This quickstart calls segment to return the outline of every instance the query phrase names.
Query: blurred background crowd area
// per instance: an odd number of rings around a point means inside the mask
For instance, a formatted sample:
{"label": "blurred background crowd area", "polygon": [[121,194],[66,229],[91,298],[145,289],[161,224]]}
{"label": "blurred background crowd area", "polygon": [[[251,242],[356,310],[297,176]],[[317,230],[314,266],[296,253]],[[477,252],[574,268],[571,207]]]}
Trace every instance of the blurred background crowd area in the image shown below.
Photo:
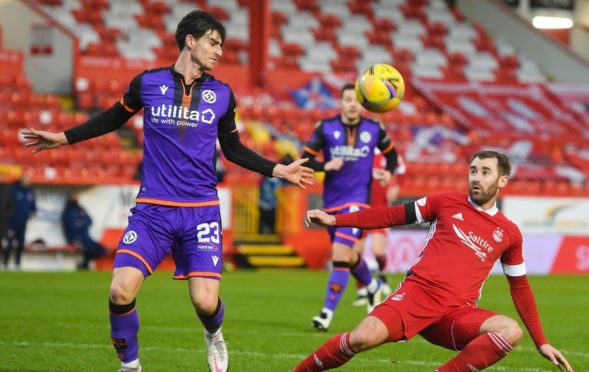
{"label": "blurred background crowd area", "polygon": [[[59,131],[81,122],[120,99],[133,75],[145,69],[172,64],[178,51],[173,34],[178,20],[193,8],[212,12],[228,29],[222,62],[212,74],[232,85],[238,100],[238,123],[244,143],[270,158],[298,157],[317,120],[337,113],[338,90],[343,83],[352,81],[363,68],[378,62],[390,63],[403,73],[408,87],[404,101],[395,112],[375,116],[383,122],[408,165],[407,187],[401,192],[417,194],[463,188],[468,155],[481,148],[495,148],[512,155],[516,168],[507,194],[589,196],[589,64],[587,60],[589,5],[585,0],[558,2],[526,0],[515,1],[365,0],[220,0],[216,1],[150,0],[25,0],[0,3],[0,163],[4,168],[19,167],[37,184],[94,184],[134,182],[141,162],[142,116],[137,114],[122,130],[83,144],[35,155],[22,146],[21,130],[28,127]],[[239,182],[259,177],[221,159],[219,168],[227,172],[223,182]],[[537,18],[543,14],[572,20],[572,27],[550,30],[535,28]]]}
{"label": "blurred background crowd area", "polygon": [[[408,166],[399,200],[411,200],[436,191],[466,191],[469,155],[484,148],[508,153],[515,168],[500,203],[526,234],[540,234],[536,240],[546,260],[540,261],[536,272],[587,272],[589,265],[586,216],[589,187],[589,0],[372,0],[0,0],[0,183],[18,185],[18,179],[32,185],[37,208],[27,225],[26,250],[56,248],[57,260],[24,261],[29,268],[59,266],[73,248],[61,232],[61,217],[73,192],[94,222],[86,228],[90,236],[112,251],[124,230],[141,175],[143,119],[140,113],[116,132],[79,144],[37,154],[23,146],[22,131],[29,128],[59,131],[82,122],[120,100],[133,76],[144,70],[173,64],[178,52],[174,36],[176,24],[189,10],[200,9],[213,13],[228,29],[222,60],[211,74],[232,86],[238,102],[237,121],[242,143],[277,162],[299,157],[318,120],[338,114],[339,89],[344,83],[353,82],[362,70],[375,63],[390,63],[403,74],[407,89],[399,108],[383,115],[364,113],[382,121]],[[305,192],[264,182],[261,176],[226,161],[220,152],[217,166],[223,223],[224,255],[245,266],[323,267],[329,256],[329,242],[321,229],[303,229],[300,222],[305,210],[321,206],[321,173],[315,186]],[[420,253],[419,232],[391,232],[392,271],[401,271]],[[111,268],[110,258],[95,261],[98,268]],[[273,206],[269,214],[262,206]],[[412,240],[411,248],[402,248]]]}

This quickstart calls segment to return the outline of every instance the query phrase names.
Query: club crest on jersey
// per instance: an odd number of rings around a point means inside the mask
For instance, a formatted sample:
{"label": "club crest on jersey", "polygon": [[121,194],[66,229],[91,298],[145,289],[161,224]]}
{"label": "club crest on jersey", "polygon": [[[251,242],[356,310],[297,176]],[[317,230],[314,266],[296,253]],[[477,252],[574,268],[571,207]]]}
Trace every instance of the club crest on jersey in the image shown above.
{"label": "club crest on jersey", "polygon": [[367,131],[363,131],[360,135],[360,140],[364,143],[369,143],[371,141],[372,137],[372,135]]}
{"label": "club crest on jersey", "polygon": [[340,135],[341,137],[341,133],[340,131],[336,131],[332,134],[334,134],[334,138],[337,139],[339,139]]}
{"label": "club crest on jersey", "polygon": [[167,91],[169,88],[169,86],[165,85],[160,85],[159,87],[162,94],[163,95],[165,95]]}
{"label": "club crest on jersey", "polygon": [[494,231],[493,235],[493,239],[498,243],[500,243],[503,239],[503,232],[500,228],[496,228],[498,229]]}
{"label": "club crest on jersey", "polygon": [[204,90],[201,95],[203,100],[208,103],[211,104],[216,102],[216,93],[211,90]]}
{"label": "club crest on jersey", "polygon": [[123,238],[123,242],[126,244],[130,244],[136,241],[137,239],[137,234],[135,231],[131,230],[126,233]]}

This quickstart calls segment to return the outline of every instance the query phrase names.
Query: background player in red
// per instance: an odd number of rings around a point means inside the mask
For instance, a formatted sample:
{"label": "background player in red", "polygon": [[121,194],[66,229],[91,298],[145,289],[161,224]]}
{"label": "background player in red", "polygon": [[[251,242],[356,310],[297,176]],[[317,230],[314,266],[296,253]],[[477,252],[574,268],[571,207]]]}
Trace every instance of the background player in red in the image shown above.
{"label": "background player in red", "polygon": [[380,304],[351,332],[334,336],[297,366],[294,371],[321,371],[341,366],[358,353],[388,342],[405,341],[419,334],[431,343],[461,352],[435,371],[476,371],[491,366],[504,358],[524,335],[516,321],[506,316],[476,307],[483,285],[495,262],[500,259],[509,284],[513,302],[541,355],[570,372],[572,368],[561,353],[548,343],[544,335],[533,293],[527,278],[522,249],[522,235],[518,228],[497,209],[496,200],[500,190],[506,186],[511,169],[510,161],[505,155],[492,151],[481,151],[471,158],[468,181],[469,195],[452,192],[434,194],[401,206],[378,208],[332,216],[320,210],[307,211],[306,226],[313,222],[323,226],[352,226],[369,229],[429,221],[431,225],[424,249],[397,291]]}
{"label": "background player in red", "polygon": [[[407,168],[402,156],[398,155],[398,165],[392,177],[386,169],[386,160],[380,151],[376,151],[373,163],[373,178],[371,192],[371,207],[384,207],[393,205],[397,199],[404,181]],[[365,236],[360,243],[354,247],[362,255],[365,249],[367,237],[370,236],[371,240],[370,247],[378,266],[377,275],[382,284],[381,289],[383,295],[387,296],[392,293],[386,274],[387,256],[386,257],[387,237],[387,229],[375,229],[366,231]],[[361,306],[367,303],[367,289],[358,282],[357,283],[358,291],[354,306]]]}
{"label": "background player in red", "polygon": [[26,146],[34,146],[36,152],[93,138],[117,129],[143,108],[144,156],[141,186],[125,233],[119,244],[115,258],[109,298],[112,343],[121,362],[121,372],[141,372],[138,341],[139,319],[135,299],[145,280],[158,266],[167,254],[172,253],[176,267],[174,278],[188,281],[190,298],[204,330],[209,369],[216,372],[227,371],[229,362],[226,346],[221,330],[224,317],[224,304],[219,296],[222,262],[222,229],[215,166],[215,146],[218,139],[225,158],[243,167],[270,177],[283,178],[303,188],[313,183],[313,171],[301,165],[305,160],[297,160],[287,166],[267,160],[241,143],[235,121],[236,102],[231,87],[206,73],[217,65],[223,53],[225,29],[211,14],[196,10],[187,14],[178,24],[175,36],[180,53],[174,65],[143,72],[135,77],[120,102],[82,124],[59,133],[31,130],[24,137],[33,141]]}

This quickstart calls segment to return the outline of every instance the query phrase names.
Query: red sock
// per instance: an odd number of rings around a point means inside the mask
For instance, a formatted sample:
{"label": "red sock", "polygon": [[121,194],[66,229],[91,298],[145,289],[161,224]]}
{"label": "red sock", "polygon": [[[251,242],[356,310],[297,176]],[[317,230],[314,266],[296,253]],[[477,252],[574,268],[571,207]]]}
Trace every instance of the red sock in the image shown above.
{"label": "red sock", "polygon": [[322,345],[314,352],[305,358],[292,372],[307,372],[322,371],[343,365],[351,359],[355,354],[349,342],[349,333],[343,333],[334,336]]}
{"label": "red sock", "polygon": [[375,259],[377,263],[379,268],[379,272],[381,272],[382,273],[386,267],[386,262],[387,260],[386,255],[382,255],[380,256],[376,256]]}
{"label": "red sock", "polygon": [[494,364],[503,358],[512,350],[512,346],[500,334],[492,332],[480,335],[469,343],[458,355],[436,370],[438,372],[448,372],[481,370]]}

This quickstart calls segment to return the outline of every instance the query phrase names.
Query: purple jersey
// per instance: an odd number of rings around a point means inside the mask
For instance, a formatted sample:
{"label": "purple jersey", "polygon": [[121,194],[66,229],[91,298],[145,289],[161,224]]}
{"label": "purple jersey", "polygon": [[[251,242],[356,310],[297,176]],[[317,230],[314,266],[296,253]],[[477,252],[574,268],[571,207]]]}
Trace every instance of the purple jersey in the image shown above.
{"label": "purple jersey", "polygon": [[181,206],[198,206],[218,203],[215,169],[215,148],[219,130],[222,123],[230,121],[234,128],[235,99],[229,86],[215,79],[212,75],[204,74],[190,85],[186,85],[182,75],[174,71],[172,67],[144,71],[134,78],[120,103],[130,112],[136,112],[144,107],[144,155],[143,174],[137,202]]}
{"label": "purple jersey", "polygon": [[323,151],[325,163],[334,158],[342,158],[345,162],[339,171],[326,172],[324,186],[324,209],[328,211],[335,211],[353,205],[368,207],[372,177],[372,166],[375,148],[379,148],[384,154],[390,152],[394,147],[382,124],[374,120],[366,118],[361,118],[360,123],[353,126],[347,126],[342,123],[340,115],[319,122],[311,138],[305,147],[305,151],[317,155],[319,151]]}

